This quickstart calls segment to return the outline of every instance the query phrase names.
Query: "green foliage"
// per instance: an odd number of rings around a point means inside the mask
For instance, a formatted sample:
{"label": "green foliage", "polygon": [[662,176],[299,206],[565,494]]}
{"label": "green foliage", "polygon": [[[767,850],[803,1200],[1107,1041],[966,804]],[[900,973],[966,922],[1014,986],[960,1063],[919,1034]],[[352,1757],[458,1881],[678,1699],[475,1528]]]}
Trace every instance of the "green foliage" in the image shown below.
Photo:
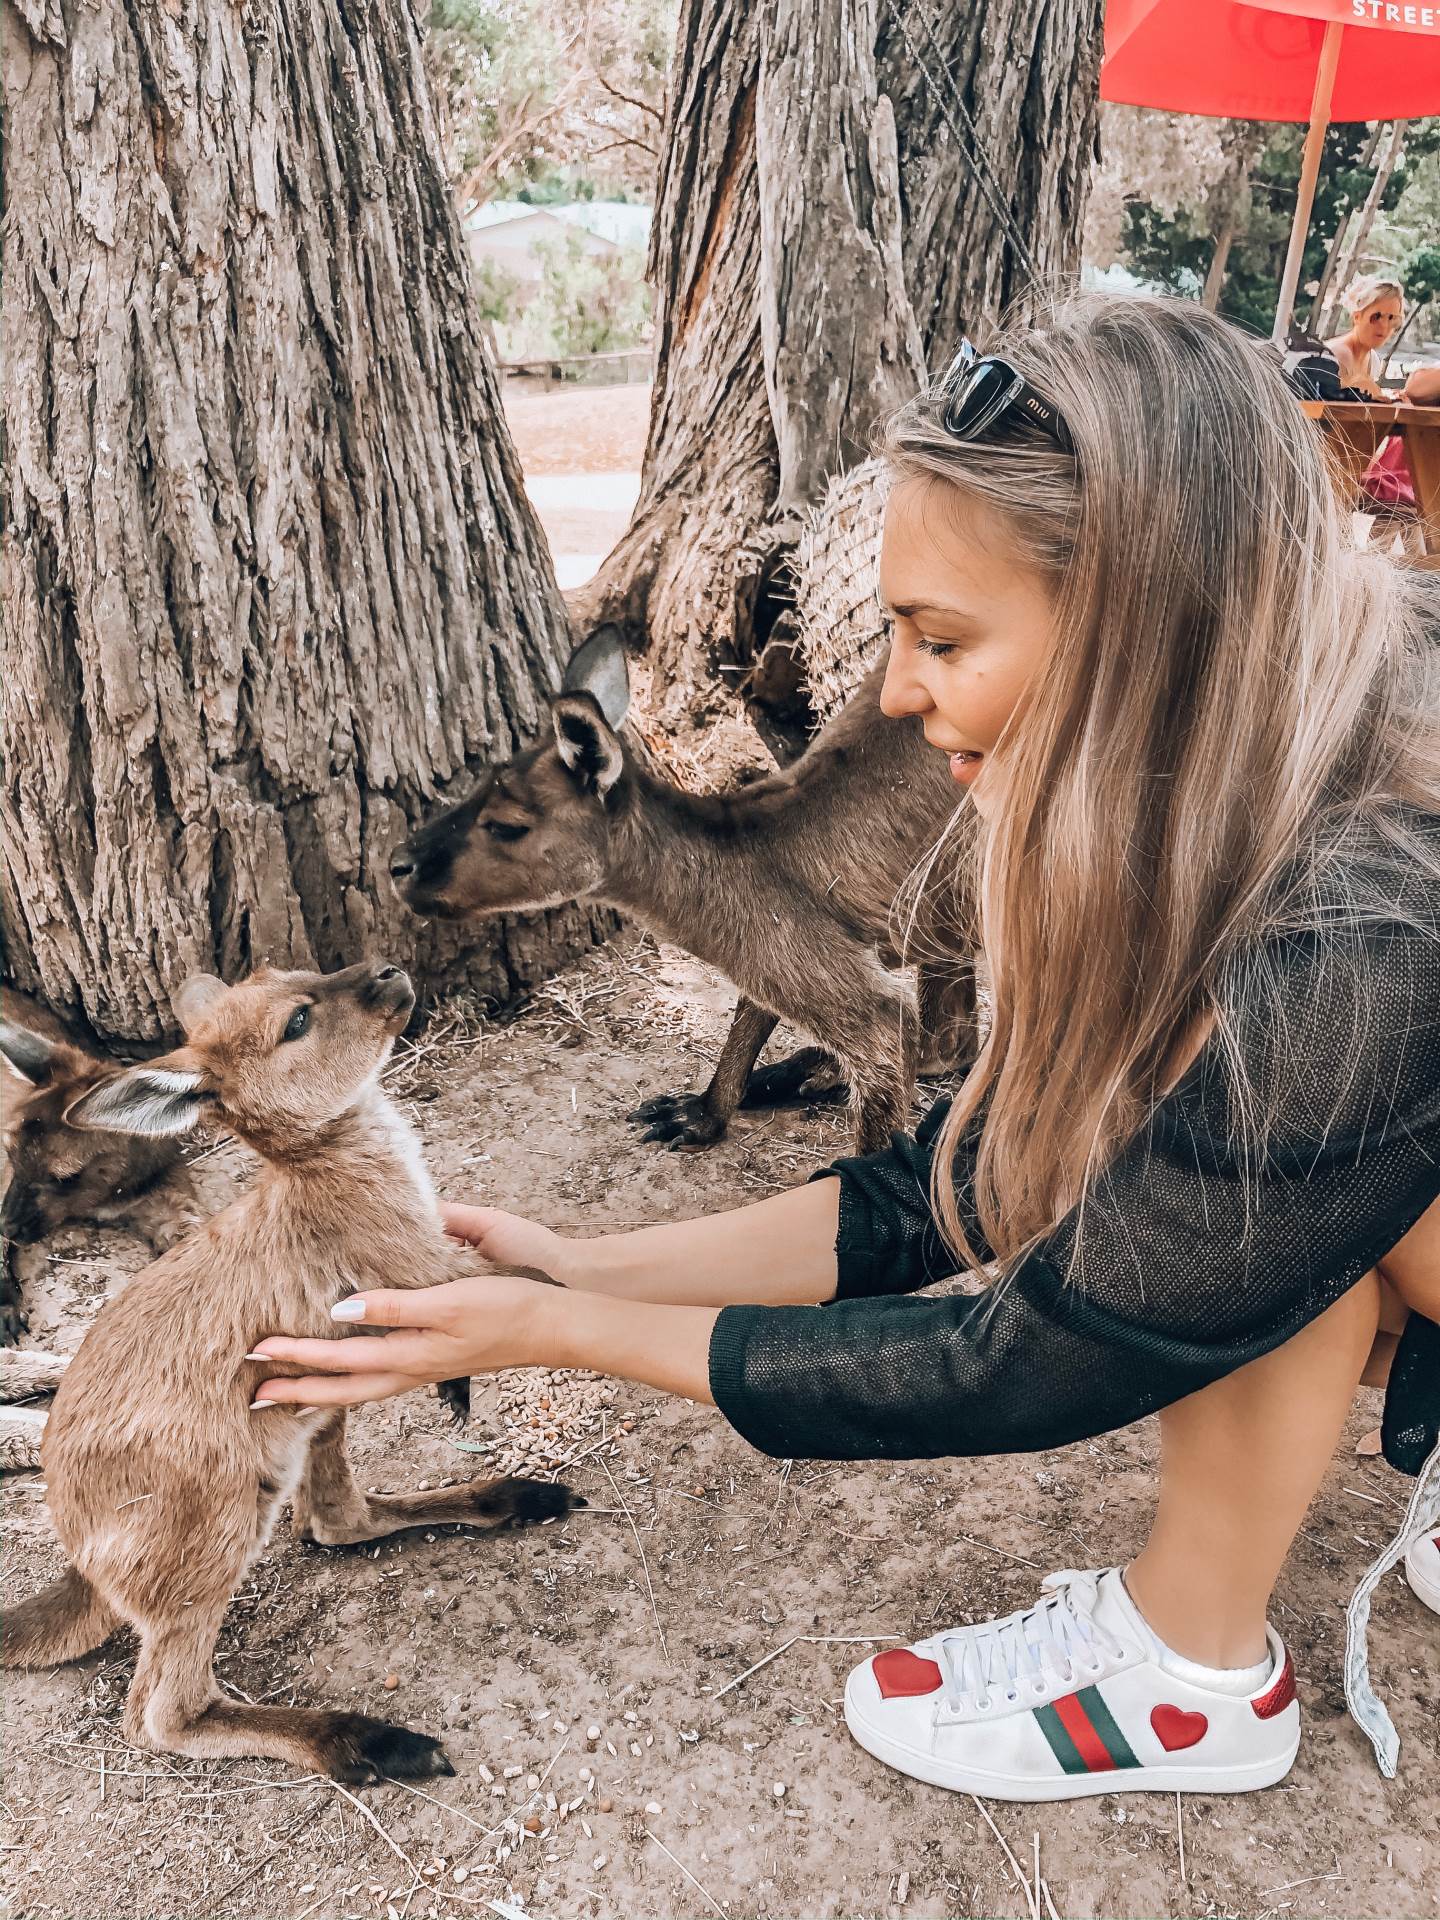
{"label": "green foliage", "polygon": [[476,306],[481,319],[493,323],[506,322],[512,314],[520,286],[518,278],[499,262],[489,258],[476,261],[472,275],[472,285]]}
{"label": "green foliage", "polygon": [[[1297,126],[1275,125],[1264,128],[1264,142],[1252,172],[1248,208],[1230,254],[1219,311],[1263,335],[1271,330],[1295,201],[1305,130]],[[1199,291],[1214,250],[1212,207],[1201,199],[1168,212],[1148,197],[1137,196],[1126,201],[1121,252],[1130,270],[1149,282],[1191,295]],[[1303,288],[1318,280],[1342,218],[1363,203],[1375,179],[1374,167],[1363,164],[1372,131],[1362,123],[1344,123],[1328,128],[1300,276],[1299,314],[1307,312]],[[1395,208],[1405,194],[1412,170],[1433,151],[1440,134],[1440,122],[1415,122],[1407,129],[1405,154],[1382,195],[1381,209]]]}
{"label": "green foliage", "polygon": [[1400,263],[1400,276],[1406,291],[1407,304],[1423,305],[1440,298],[1440,244],[1422,244],[1403,257]]}
{"label": "green foliage", "polygon": [[543,261],[540,303],[548,315],[559,353],[568,356],[619,350],[638,345],[649,317],[649,294],[644,278],[644,256],[639,250],[623,249],[614,254],[601,256],[586,253],[579,233],[570,233],[563,242],[542,242],[536,249]]}
{"label": "green foliage", "polygon": [[465,212],[491,198],[529,198],[536,203],[587,198],[651,197],[679,0],[489,0],[430,0],[424,53],[441,116],[448,170]]}
{"label": "green foliage", "polygon": [[576,357],[637,347],[649,336],[650,294],[645,282],[643,251],[632,248],[601,255],[587,249],[583,234],[571,231],[563,237],[536,242],[535,251],[542,268],[538,286],[525,287],[504,269],[484,261],[476,272],[477,295],[483,316],[495,324],[496,344],[502,359],[516,361]]}

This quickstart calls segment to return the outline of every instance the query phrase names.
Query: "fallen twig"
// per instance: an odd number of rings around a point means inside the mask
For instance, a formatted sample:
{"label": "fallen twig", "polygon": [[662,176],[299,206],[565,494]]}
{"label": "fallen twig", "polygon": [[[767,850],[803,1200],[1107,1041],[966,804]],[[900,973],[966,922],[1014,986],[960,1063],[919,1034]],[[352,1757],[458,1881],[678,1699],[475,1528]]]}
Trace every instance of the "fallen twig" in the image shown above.
{"label": "fallen twig", "polygon": [[663,1654],[667,1664],[672,1664],[664,1631],[659,1615],[646,1554],[633,1517],[608,1463],[602,1456],[597,1462],[605,1472],[629,1525],[640,1555],[653,1614]]}
{"label": "fallen twig", "polygon": [[896,1640],[902,1636],[892,1633],[859,1635],[795,1635],[734,1678],[712,1696],[715,1701],[742,1683],[796,1644],[871,1644],[881,1641]]}
{"label": "fallen twig", "polygon": [[999,1843],[1026,1900],[1032,1920],[1039,1920],[1039,1906],[1037,1896],[1010,1846],[980,1799],[972,1794],[972,1801]]}
{"label": "fallen twig", "polygon": [[644,1829],[647,1837],[654,1842],[704,1898],[710,1907],[722,1920],[726,1920],[723,1910],[714,1898],[674,1853],[647,1828]]}

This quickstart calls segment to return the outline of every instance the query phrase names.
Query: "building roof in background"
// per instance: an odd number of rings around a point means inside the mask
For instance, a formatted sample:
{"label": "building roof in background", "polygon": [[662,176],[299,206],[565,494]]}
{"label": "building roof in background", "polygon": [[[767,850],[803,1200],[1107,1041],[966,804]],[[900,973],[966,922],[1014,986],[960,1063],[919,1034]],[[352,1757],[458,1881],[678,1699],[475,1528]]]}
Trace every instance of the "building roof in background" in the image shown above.
{"label": "building roof in background", "polygon": [[466,237],[474,262],[493,262],[522,284],[539,284],[544,266],[541,248],[576,240],[585,255],[613,257],[622,251],[613,241],[556,217],[553,209],[525,206],[517,216],[492,222],[470,221]]}
{"label": "building roof in background", "polygon": [[469,232],[485,231],[542,215],[553,221],[581,229],[617,247],[646,247],[653,212],[650,206],[636,203],[588,201],[539,206],[519,201],[491,201],[477,209],[466,223]]}

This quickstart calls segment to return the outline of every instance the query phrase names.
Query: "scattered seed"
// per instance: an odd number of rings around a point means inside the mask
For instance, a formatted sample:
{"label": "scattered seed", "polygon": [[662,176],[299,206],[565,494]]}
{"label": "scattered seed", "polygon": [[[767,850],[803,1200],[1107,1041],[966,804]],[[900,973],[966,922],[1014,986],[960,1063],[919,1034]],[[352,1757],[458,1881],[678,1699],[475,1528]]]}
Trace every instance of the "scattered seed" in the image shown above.
{"label": "scattered seed", "polygon": [[773,1795],[778,1799],[783,1798],[786,1792],[786,1786],[784,1782],[780,1781],[776,1781],[773,1785],[772,1790]]}
{"label": "scattered seed", "polygon": [[607,1798],[601,1798],[598,1802],[598,1811],[602,1814],[608,1814],[613,1811],[613,1803],[611,1799]]}
{"label": "scattered seed", "polygon": [[398,1674],[392,1672],[386,1674],[383,1681],[384,1690],[391,1691],[398,1689],[400,1682]]}

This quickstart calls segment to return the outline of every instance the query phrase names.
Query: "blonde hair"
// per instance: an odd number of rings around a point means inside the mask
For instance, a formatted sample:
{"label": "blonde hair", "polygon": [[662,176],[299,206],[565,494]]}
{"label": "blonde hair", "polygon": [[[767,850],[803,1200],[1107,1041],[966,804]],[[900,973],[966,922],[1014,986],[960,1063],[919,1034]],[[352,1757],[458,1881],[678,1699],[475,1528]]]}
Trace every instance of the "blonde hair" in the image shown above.
{"label": "blonde hair", "polygon": [[1377,304],[1384,295],[1393,293],[1403,306],[1404,286],[1394,277],[1372,274],[1360,276],[1353,280],[1341,296],[1341,304],[1354,320],[1359,318]]}
{"label": "blonde hair", "polygon": [[1440,711],[1434,578],[1353,546],[1348,514],[1272,350],[1190,302],[1086,295],[989,343],[1063,412],[1076,444],[1073,459],[1035,431],[963,444],[944,429],[942,400],[922,394],[890,423],[884,452],[895,477],[935,483],[960,519],[973,503],[999,518],[1018,561],[1046,578],[1054,604],[1052,651],[999,742],[1004,797],[992,820],[971,823],[928,864],[932,906],[978,893],[981,935],[994,990],[987,1045],[953,1102],[933,1158],[936,1215],[963,1265],[977,1264],[960,1219],[952,1170],[958,1141],[982,1121],[974,1201],[984,1234],[1001,1259],[1014,1260],[1076,1205],[1166,1092],[1178,1057],[1206,1026],[1231,1075],[1237,1121],[1258,1153],[1268,1122],[1236,1038],[1241,1028],[1283,1040],[1284,1011],[1271,968],[1234,966],[1279,931],[1321,926],[1340,940],[1396,912],[1402,876],[1437,872],[1437,851],[1406,810],[1440,814]]}

